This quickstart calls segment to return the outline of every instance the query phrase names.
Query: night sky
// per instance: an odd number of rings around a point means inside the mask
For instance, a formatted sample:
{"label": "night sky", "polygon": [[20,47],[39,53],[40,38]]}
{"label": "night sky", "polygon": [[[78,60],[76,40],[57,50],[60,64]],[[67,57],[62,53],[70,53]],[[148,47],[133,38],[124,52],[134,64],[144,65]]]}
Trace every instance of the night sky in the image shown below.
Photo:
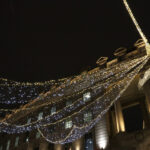
{"label": "night sky", "polygon": [[[90,1],[68,0],[13,0],[2,0],[0,3],[1,10],[0,31],[0,77],[6,78],[19,81],[42,81],[59,78],[72,75],[77,74],[89,67],[93,68],[97,59],[101,56],[107,56],[112,58],[114,50],[122,46],[129,48],[132,47],[135,41],[140,38],[124,7],[122,0],[94,0]],[[149,4],[149,0],[128,0],[145,34],[149,37],[150,33]]]}

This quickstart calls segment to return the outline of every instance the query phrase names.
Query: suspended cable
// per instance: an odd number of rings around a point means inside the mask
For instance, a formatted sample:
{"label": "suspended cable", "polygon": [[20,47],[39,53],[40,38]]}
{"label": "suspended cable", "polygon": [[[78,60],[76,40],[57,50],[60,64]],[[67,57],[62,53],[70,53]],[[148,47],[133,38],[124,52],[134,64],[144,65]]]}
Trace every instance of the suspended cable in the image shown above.
{"label": "suspended cable", "polygon": [[129,5],[127,1],[128,0],[123,0],[125,6],[133,22],[136,27],[136,28],[138,31],[144,42],[146,47],[147,55],[149,55],[150,57],[150,45],[147,38],[143,32],[136,19],[134,15],[133,14],[132,10],[131,10]]}

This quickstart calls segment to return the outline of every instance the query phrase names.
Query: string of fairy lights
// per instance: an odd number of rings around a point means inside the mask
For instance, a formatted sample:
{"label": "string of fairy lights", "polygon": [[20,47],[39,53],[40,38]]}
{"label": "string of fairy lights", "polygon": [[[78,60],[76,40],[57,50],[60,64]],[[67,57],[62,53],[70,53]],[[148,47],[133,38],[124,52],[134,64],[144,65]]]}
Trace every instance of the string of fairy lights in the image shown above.
{"label": "string of fairy lights", "polygon": [[[40,108],[40,107],[49,105],[50,104],[55,104],[54,99],[52,102],[52,98],[55,97],[56,101],[57,96],[55,95],[60,95],[64,95],[65,99],[66,100],[70,98],[74,98],[73,97],[78,95],[81,94],[87,90],[90,90],[90,88],[82,89],[83,87],[83,85],[80,86],[82,90],[78,91],[78,92],[76,91],[74,86],[72,86],[72,83],[74,82],[70,81],[71,85],[70,87],[69,85],[69,93],[71,93],[70,89],[72,88],[74,89],[74,93],[70,95],[67,96],[67,95],[63,93],[59,94],[61,93],[58,94],[56,92],[56,90],[58,90],[60,87],[59,88],[54,91],[53,92],[52,94],[49,92],[45,94],[39,96],[38,99],[36,99],[30,103],[30,106],[32,107],[29,107],[29,104],[28,104],[23,107],[21,107],[21,110],[25,110],[25,109],[27,110]],[[108,68],[105,70],[109,71],[108,70],[111,72],[108,72],[108,75],[101,74],[103,71],[104,70],[99,71],[102,77],[100,78],[103,82],[100,84],[104,84],[106,82],[105,79],[109,80],[108,76],[109,78],[110,74],[111,76],[114,75],[115,78],[115,75],[113,74],[111,73],[113,72],[115,68]],[[97,71],[98,74],[98,69],[96,69],[94,76],[94,81],[90,70],[89,74],[88,72],[89,76],[91,74],[91,78],[89,77],[90,79],[88,80],[93,81],[92,84],[96,84],[94,83],[98,81],[98,78],[96,74]],[[32,104],[33,104],[35,100],[36,104],[38,101],[38,105],[36,106],[35,107],[35,103],[33,108],[31,105]],[[63,100],[63,96],[61,99],[60,96],[59,97],[59,101],[62,101]],[[47,103],[46,99],[51,99],[50,103],[49,100]],[[123,64],[121,69],[124,69]],[[75,79],[78,80],[80,78],[78,77]],[[39,100],[41,103],[43,104],[39,104]],[[117,71],[120,73],[121,70]],[[90,87],[91,87],[91,85],[87,85]],[[74,79],[73,79],[74,81],[76,80]],[[80,88],[76,89],[79,90],[79,89]],[[77,85],[77,80],[76,82]],[[44,98],[44,103],[43,101]],[[87,76],[86,74],[85,76]],[[61,92],[61,90],[59,91]],[[17,111],[19,111],[18,109]],[[66,91],[65,92],[66,94]],[[50,97],[51,96],[53,97]]]}
{"label": "string of fairy lights", "polygon": [[[122,94],[134,78],[147,62],[149,59],[149,57],[145,56],[131,60],[126,60],[108,68],[100,69],[97,68],[84,74],[82,74],[72,79],[67,80],[67,81],[56,88],[51,90],[46,93],[40,95],[39,97],[20,108],[4,119],[0,121],[0,131],[3,132],[10,133],[8,134],[21,133],[33,130],[38,129],[42,136],[48,141],[54,143],[62,143],[60,144],[71,142],[77,139],[90,130],[100,119],[103,115],[110,107]],[[84,94],[90,93],[89,100],[84,102]],[[51,115],[50,110],[55,106],[58,109]],[[69,100],[73,101],[70,105],[66,105],[66,102]],[[41,111],[44,113],[39,120],[38,116]],[[89,120],[85,120],[85,116],[89,116]],[[65,128],[67,122],[70,127]],[[30,122],[27,122],[28,118],[30,118]]]}
{"label": "string of fairy lights", "polygon": [[64,78],[56,80],[52,80],[43,82],[38,82],[32,83],[26,82],[28,83],[22,82],[18,82],[9,80],[2,78],[0,80],[0,99],[1,99],[0,103],[3,104],[8,104],[6,105],[13,104],[24,104],[31,100],[37,98],[39,94],[43,92],[44,93],[48,92],[51,88],[56,88],[56,87],[61,85],[61,84],[65,83],[66,80],[70,78],[68,77],[69,78]]}

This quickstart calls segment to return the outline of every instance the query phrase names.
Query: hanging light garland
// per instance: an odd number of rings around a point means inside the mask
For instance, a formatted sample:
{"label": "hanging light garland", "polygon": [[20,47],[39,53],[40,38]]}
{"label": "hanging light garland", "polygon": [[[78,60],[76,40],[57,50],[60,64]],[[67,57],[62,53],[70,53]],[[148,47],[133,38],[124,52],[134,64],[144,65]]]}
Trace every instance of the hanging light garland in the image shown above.
{"label": "hanging light garland", "polygon": [[22,82],[23,83],[19,82],[13,81],[2,78],[0,78],[0,99],[1,99],[0,103],[3,104],[8,104],[6,105],[15,104],[24,104],[37,97],[38,97],[39,94],[43,92],[43,93],[48,92],[51,88],[55,88],[65,82],[68,78],[64,78],[56,80],[52,80],[43,82],[38,82],[32,83],[26,82],[28,83]]}
{"label": "hanging light garland", "polygon": [[[36,99],[30,102],[23,107],[17,110],[8,117],[1,121],[0,122],[0,131],[8,133],[21,133],[33,130],[38,129],[43,137],[48,141],[54,143],[62,143],[60,144],[71,142],[75,140],[80,137],[91,129],[100,119],[104,114],[111,106],[122,94],[126,89],[134,78],[143,67],[149,59],[149,57],[145,56],[143,57],[131,60],[127,60],[110,67],[98,70],[94,73],[88,72],[87,74],[81,75],[73,79],[46,93],[41,95],[41,98]],[[83,93],[90,92],[91,96],[91,100],[86,103],[83,99]],[[50,109],[54,106],[59,108],[55,113],[50,115]],[[86,122],[84,118],[84,114],[87,114],[91,117],[89,122]],[[44,117],[38,120],[38,115],[42,110],[44,114]],[[72,104],[68,106],[63,105],[70,99],[72,100]],[[70,123],[69,128],[65,128],[66,124],[69,119]],[[27,123],[27,118],[31,118],[31,123]]]}

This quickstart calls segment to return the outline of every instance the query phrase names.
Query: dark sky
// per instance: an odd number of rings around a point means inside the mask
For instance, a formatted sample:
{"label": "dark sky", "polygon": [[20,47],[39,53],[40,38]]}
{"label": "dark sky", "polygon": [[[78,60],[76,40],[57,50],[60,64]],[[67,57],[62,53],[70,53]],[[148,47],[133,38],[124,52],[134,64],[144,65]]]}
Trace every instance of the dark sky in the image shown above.
{"label": "dark sky", "polygon": [[[19,81],[42,81],[59,78],[79,73],[85,68],[89,66],[94,67],[97,59],[101,56],[112,56],[114,50],[122,46],[130,48],[139,37],[136,30],[123,5],[122,0],[94,0],[90,1],[72,0],[17,0],[2,0],[0,6],[2,7],[0,16],[1,18],[0,22],[1,26],[0,31],[0,36],[1,40],[0,47],[0,77],[6,78]],[[137,0],[129,0],[131,6],[140,24],[147,36],[150,36],[150,23],[149,0],[135,1]]]}

